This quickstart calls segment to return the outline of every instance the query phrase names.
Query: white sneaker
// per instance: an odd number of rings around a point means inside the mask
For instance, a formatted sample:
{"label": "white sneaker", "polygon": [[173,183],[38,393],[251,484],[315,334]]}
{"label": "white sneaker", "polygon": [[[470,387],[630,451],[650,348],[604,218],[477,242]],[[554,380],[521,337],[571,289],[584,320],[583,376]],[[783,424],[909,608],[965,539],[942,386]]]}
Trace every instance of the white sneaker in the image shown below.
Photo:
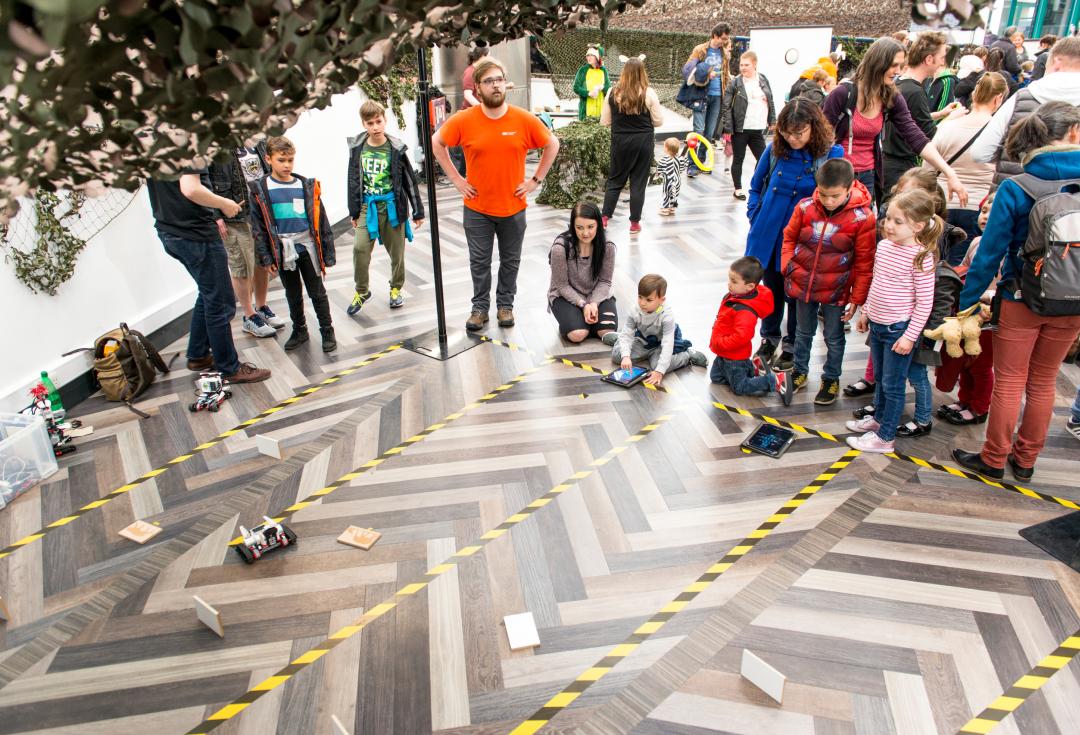
{"label": "white sneaker", "polygon": [[880,428],[880,424],[870,415],[857,420],[850,420],[846,422],[846,428],[850,431],[862,434],[869,432],[875,432]]}
{"label": "white sneaker", "polygon": [[874,431],[870,431],[858,437],[852,436],[846,439],[848,445],[855,449],[865,452],[876,453],[888,453],[894,451],[894,442],[890,441],[888,442],[881,440]]}
{"label": "white sneaker", "polygon": [[1075,422],[1070,419],[1066,425],[1066,431],[1072,436],[1078,440],[1080,440],[1080,422]]}
{"label": "white sneaker", "polygon": [[242,330],[257,337],[271,337],[276,335],[276,330],[265,322],[259,313],[257,312],[250,317],[244,316]]}

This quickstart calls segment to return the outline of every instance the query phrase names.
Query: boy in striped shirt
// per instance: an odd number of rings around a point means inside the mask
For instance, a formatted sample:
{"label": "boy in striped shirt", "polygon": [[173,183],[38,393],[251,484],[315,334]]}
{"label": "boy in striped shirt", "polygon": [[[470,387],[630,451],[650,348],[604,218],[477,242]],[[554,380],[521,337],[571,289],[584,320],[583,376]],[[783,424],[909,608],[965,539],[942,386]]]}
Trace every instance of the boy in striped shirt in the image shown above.
{"label": "boy in striped shirt", "polygon": [[284,345],[284,350],[292,350],[309,341],[303,298],[305,287],[314,307],[319,324],[324,352],[334,351],[337,346],[331,319],[328,296],[322,281],[326,268],[336,263],[333,235],[321,198],[321,189],[318,181],[293,174],[292,170],[296,149],[286,137],[272,137],[267,142],[266,159],[271,168],[270,174],[249,185],[253,205],[251,209],[252,229],[259,264],[281,277],[293,325],[292,333]]}

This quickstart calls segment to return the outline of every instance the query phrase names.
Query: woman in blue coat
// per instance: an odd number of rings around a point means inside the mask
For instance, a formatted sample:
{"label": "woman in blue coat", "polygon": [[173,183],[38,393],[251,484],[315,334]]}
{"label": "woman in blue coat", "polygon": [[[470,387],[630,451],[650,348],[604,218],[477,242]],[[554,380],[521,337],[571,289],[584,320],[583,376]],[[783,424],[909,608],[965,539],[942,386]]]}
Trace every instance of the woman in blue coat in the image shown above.
{"label": "woman in blue coat", "polygon": [[[774,312],[761,321],[762,342],[757,354],[766,362],[773,361],[780,370],[791,366],[796,327],[793,301],[783,297],[784,280],[779,268],[784,226],[788,224],[797,203],[813,194],[816,187],[815,174],[820,164],[829,158],[843,158],[843,149],[834,143],[834,132],[818,106],[807,99],[796,98],[786,104],[777,118],[777,134],[764,152],[757,164],[748,194],[747,214],[750,222],[745,254],[757,258],[765,268],[764,282],[776,296]],[[780,338],[786,303],[788,307],[786,335]],[[782,345],[780,354],[776,355],[777,347]]]}

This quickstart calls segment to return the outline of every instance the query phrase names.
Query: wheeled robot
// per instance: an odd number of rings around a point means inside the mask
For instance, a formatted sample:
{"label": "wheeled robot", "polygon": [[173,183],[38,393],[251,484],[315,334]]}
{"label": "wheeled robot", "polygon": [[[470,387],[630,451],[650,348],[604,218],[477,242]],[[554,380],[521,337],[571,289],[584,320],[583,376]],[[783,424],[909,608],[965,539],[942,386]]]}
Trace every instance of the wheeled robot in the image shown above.
{"label": "wheeled robot", "polygon": [[283,548],[296,543],[297,537],[293,531],[283,524],[264,516],[264,522],[250,530],[241,525],[240,530],[242,542],[234,547],[237,552],[246,563],[251,564],[268,552],[279,548]]}
{"label": "wheeled robot", "polygon": [[229,385],[220,372],[212,371],[203,371],[195,381],[196,400],[189,406],[190,412],[197,412],[203,410],[207,410],[211,412],[217,412],[221,404],[232,395]]}

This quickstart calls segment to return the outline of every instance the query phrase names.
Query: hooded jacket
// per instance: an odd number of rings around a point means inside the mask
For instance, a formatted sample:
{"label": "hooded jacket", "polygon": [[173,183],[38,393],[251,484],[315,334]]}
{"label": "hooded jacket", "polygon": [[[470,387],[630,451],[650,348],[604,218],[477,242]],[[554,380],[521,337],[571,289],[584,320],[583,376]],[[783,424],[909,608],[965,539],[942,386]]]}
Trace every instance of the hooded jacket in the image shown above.
{"label": "hooded jacket", "polygon": [[[404,223],[409,217],[409,204],[413,205],[413,221],[425,219],[425,211],[419,193],[415,174],[407,156],[407,147],[401,140],[387,135],[391,148],[391,181],[399,223]],[[366,131],[350,141],[350,151],[347,184],[347,202],[350,218],[355,220],[360,216],[364,203],[363,174],[361,170],[361,155],[363,146],[369,136]]]}
{"label": "hooded jacket", "polygon": [[720,357],[731,360],[746,360],[750,358],[752,344],[758,319],[766,317],[772,313],[774,306],[773,292],[766,286],[760,283],[750,293],[738,296],[729,293],[723,299],[714,322],[710,342],[710,350]]}
{"label": "hooded jacket", "polygon": [[[580,98],[578,113],[578,119],[583,120],[586,116],[585,112],[590,91],[586,84],[586,78],[589,71],[592,67],[588,62],[579,68],[576,74],[574,84],[574,92]],[[603,73],[603,87],[601,91],[601,96],[607,96],[611,86],[608,71],[605,65],[601,64],[599,68]]]}
{"label": "hooded jacket", "polygon": [[[959,274],[947,262],[939,261],[936,267],[934,297],[931,313],[924,328],[924,332],[935,329],[943,323],[945,318],[956,313],[956,305],[963,282]],[[937,341],[923,335],[920,340],[914,359],[919,364],[936,367],[942,364],[941,354],[937,348]]]}
{"label": "hooded jacket", "polygon": [[803,301],[842,306],[852,303],[859,305],[865,303],[873,273],[876,244],[876,221],[869,193],[864,185],[856,179],[853,183],[847,203],[837,212],[830,216],[822,205],[817,191],[797,205],[784,232],[781,261],[781,271],[785,277],[785,291],[787,296]]}
{"label": "hooded jacket", "polygon": [[[271,209],[266,176],[258,181],[249,184],[252,207],[250,218],[257,262],[261,266],[276,265],[280,268],[282,257],[282,244]],[[333,235],[321,198],[321,187],[318,180],[304,177],[294,173],[293,177],[302,182],[309,229],[321,274],[325,274],[326,268],[336,264],[336,254]]]}

